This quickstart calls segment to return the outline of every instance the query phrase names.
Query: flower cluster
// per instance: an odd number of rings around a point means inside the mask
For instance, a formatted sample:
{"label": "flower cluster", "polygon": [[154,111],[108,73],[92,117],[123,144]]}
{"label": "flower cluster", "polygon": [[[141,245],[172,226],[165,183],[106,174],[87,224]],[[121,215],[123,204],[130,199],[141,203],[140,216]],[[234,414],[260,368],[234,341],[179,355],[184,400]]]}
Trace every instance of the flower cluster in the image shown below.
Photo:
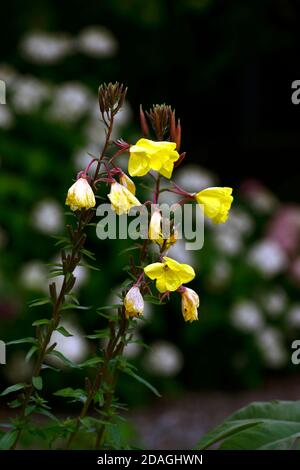
{"label": "flower cluster", "polygon": [[[92,209],[95,205],[94,193],[97,189],[97,183],[102,182],[110,185],[110,191],[108,195],[112,208],[118,215],[127,214],[132,207],[143,205],[136,197],[136,188],[134,182],[118,167],[114,163],[115,158],[126,151],[129,155],[128,166],[128,172],[131,177],[140,177],[150,174],[155,180],[155,193],[153,203],[157,204],[160,192],[160,180],[162,176],[170,181],[175,165],[180,164],[185,154],[179,154],[178,137],[176,140],[176,128],[178,133],[179,126],[174,126],[171,121],[175,119],[175,114],[167,107],[158,107],[153,110],[151,115],[157,130],[160,117],[164,116],[164,126],[166,125],[168,114],[170,123],[170,136],[172,127],[175,141],[161,140],[154,141],[144,137],[139,139],[134,146],[121,140],[114,143],[120,149],[107,160],[101,177],[91,182],[87,174],[90,164],[87,170],[80,173],[77,182],[70,188],[66,202],[73,211],[84,209]],[[182,313],[185,320],[191,322],[198,319],[199,298],[196,292],[184,285],[193,280],[195,276],[194,269],[187,264],[181,264],[166,255],[169,247],[177,242],[177,236],[176,227],[169,221],[171,228],[170,235],[165,238],[162,229],[163,217],[158,207],[151,215],[148,234],[148,240],[158,245],[160,250],[159,257],[157,261],[144,266],[142,271],[123,299],[126,318],[142,316],[144,308],[143,292],[151,290],[148,279],[155,280],[160,299],[169,296],[171,292],[177,291],[181,295],[182,303]],[[198,203],[207,217],[211,219],[213,223],[218,224],[226,222],[233,199],[232,194],[232,189],[227,187],[212,187],[190,194],[172,182],[168,190],[182,197],[182,203],[186,200]],[[142,113],[142,130],[148,132],[145,117]]]}

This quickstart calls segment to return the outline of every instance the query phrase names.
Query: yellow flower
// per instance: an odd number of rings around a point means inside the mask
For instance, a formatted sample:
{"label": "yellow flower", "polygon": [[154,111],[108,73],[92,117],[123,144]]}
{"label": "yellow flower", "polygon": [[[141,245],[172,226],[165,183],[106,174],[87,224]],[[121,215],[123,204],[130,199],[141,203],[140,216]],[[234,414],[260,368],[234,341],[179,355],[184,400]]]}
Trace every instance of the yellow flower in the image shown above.
{"label": "yellow flower", "polygon": [[181,302],[182,308],[182,313],[185,321],[187,322],[191,322],[198,319],[198,312],[197,310],[199,306],[199,297],[195,291],[189,288],[184,287],[183,290],[184,289],[182,293],[181,292],[182,298]]}
{"label": "yellow flower", "polygon": [[151,279],[156,279],[156,286],[157,290],[161,293],[168,291],[175,291],[184,283],[190,282],[195,277],[195,273],[192,267],[186,264],[181,264],[174,260],[168,257],[164,257],[162,263],[159,262],[148,265],[144,269],[145,274]]}
{"label": "yellow flower", "polygon": [[111,186],[111,190],[108,196],[111,202],[113,208],[118,215],[128,213],[131,208],[135,206],[140,206],[141,204],[135,196],[124,186],[114,181]]}
{"label": "yellow flower", "polygon": [[176,143],[172,142],[162,141],[157,142],[143,138],[140,138],[136,144],[130,147],[130,155],[128,169],[130,176],[143,176],[148,173],[151,169],[157,171],[165,177],[170,179],[172,175],[174,164],[179,158],[179,154],[176,150]]}
{"label": "yellow flower", "polygon": [[124,302],[125,311],[125,315],[127,319],[131,317],[137,317],[142,315],[144,310],[144,301],[139,288],[135,286],[133,286],[128,292],[125,297]]}
{"label": "yellow flower", "polygon": [[120,184],[125,187],[126,187],[134,196],[136,192],[136,188],[134,182],[124,173],[122,173],[120,177]]}
{"label": "yellow flower", "polygon": [[232,193],[232,188],[224,187],[212,187],[201,191],[195,194],[195,198],[198,203],[204,205],[204,213],[207,217],[211,218],[213,222],[217,224],[226,222],[231,205],[233,200]]}
{"label": "yellow flower", "polygon": [[66,200],[66,205],[69,205],[72,211],[83,209],[89,209],[95,206],[96,202],[94,194],[92,189],[86,178],[81,177],[69,188]]}

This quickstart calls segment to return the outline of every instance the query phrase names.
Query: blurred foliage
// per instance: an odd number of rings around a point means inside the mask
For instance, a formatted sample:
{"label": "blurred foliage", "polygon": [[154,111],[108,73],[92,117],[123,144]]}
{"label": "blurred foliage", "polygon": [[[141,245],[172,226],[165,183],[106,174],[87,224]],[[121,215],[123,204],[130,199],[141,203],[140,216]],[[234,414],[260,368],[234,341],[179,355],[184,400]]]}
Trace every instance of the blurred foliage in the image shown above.
{"label": "blurred foliage", "polygon": [[[264,170],[261,155],[275,159],[280,149],[276,135],[281,134],[285,146],[289,137],[286,133],[289,123],[277,122],[270,104],[273,89],[263,74],[272,59],[280,54],[282,68],[294,50],[298,33],[295,15],[298,7],[294,1],[254,1],[248,5],[238,0],[225,7],[215,0],[140,1],[135,0],[100,2],[51,2],[45,0],[29,2],[15,1],[3,4],[3,18],[10,18],[1,29],[7,41],[0,41],[1,60],[13,68],[7,90],[7,108],[11,114],[0,128],[0,306],[1,338],[8,340],[32,334],[31,324],[38,312],[28,308],[28,302],[44,292],[38,281],[44,279],[40,270],[29,287],[28,265],[53,262],[58,250],[53,239],[33,223],[37,203],[50,200],[63,207],[66,191],[79,168],[76,155],[95,151],[102,138],[95,111],[97,86],[103,81],[122,79],[129,87],[129,101],[135,117],[141,100],[147,105],[163,100],[175,105],[179,116],[183,118],[184,148],[188,150],[188,158],[222,174],[222,183],[232,184],[249,174],[266,177],[285,196],[299,198],[297,185],[291,183],[298,175],[285,176],[281,167],[274,179]],[[267,370],[278,369],[285,373],[294,368],[290,362],[290,345],[300,327],[289,322],[288,311],[298,299],[298,284],[288,274],[289,265],[269,276],[251,266],[249,256],[252,246],[265,237],[268,225],[280,208],[278,200],[263,212],[241,194],[234,206],[251,220],[251,227],[241,234],[235,224],[231,224],[226,238],[238,238],[239,248],[232,252],[220,244],[216,229],[207,226],[204,250],[191,254],[198,266],[198,280],[191,285],[201,296],[200,320],[197,324],[185,325],[180,313],[179,299],[174,299],[169,307],[151,307],[151,315],[140,330],[141,339],[150,345],[162,339],[175,347],[175,351],[166,350],[167,359],[175,361],[174,371],[154,371],[146,367],[148,350],[138,350],[135,361],[161,392],[178,393],[186,388],[256,386]],[[120,267],[127,263],[128,254],[117,255],[128,246],[126,240],[100,243],[91,227],[92,247],[103,270],[90,273],[80,289],[81,305],[103,305],[110,299],[112,287],[122,284],[123,278]],[[67,31],[71,35],[73,51],[51,65],[31,60],[20,52],[24,34],[34,31]],[[113,33],[119,47],[114,53],[94,58],[77,50],[79,32],[91,23],[103,26]],[[90,104],[83,110],[76,106],[76,92],[71,96],[75,103],[66,113],[67,119],[52,118],[50,110],[62,85],[73,88],[75,83],[83,87]],[[234,305],[249,299],[257,306],[261,323],[249,332],[237,325],[231,320]],[[270,364],[256,338],[267,327],[273,327],[280,336],[281,360]],[[144,403],[150,393],[130,378],[122,377],[119,394],[129,403]],[[278,316],[271,317],[263,299],[279,285],[287,299]],[[80,371],[58,374],[51,373],[49,393],[58,388],[76,385]],[[96,327],[99,320],[93,312],[83,312],[68,319],[88,334]],[[119,126],[119,137],[133,141],[139,134],[129,115]],[[36,84],[20,92],[22,84],[33,77],[46,88],[45,96],[33,107]],[[25,110],[16,99],[18,92],[29,101],[29,110]],[[9,383],[16,380],[1,367],[2,378]],[[260,108],[260,87],[264,88],[265,109]],[[221,264],[227,273],[223,279],[215,273]],[[64,231],[61,223],[51,235],[59,235]],[[287,109],[279,96],[279,113]],[[298,138],[290,144],[293,151],[299,147]],[[180,372],[180,359],[182,351],[184,366]],[[9,350],[8,358],[11,362],[15,353]],[[15,363],[15,371],[20,370],[20,360]]]}

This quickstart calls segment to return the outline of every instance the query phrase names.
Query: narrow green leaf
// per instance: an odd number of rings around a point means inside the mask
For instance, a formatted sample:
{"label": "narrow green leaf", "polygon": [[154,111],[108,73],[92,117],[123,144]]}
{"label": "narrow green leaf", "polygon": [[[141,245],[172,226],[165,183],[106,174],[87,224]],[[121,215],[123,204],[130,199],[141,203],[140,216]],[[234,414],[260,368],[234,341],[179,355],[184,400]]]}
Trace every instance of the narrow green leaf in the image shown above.
{"label": "narrow green leaf", "polygon": [[14,340],[7,343],[7,346],[26,343],[38,344],[38,340],[36,338],[30,337],[25,337],[27,338],[22,338],[18,340]]}
{"label": "narrow green leaf", "polygon": [[25,359],[26,362],[29,362],[31,358],[36,351],[38,351],[38,347],[35,345],[33,345],[27,353]]}
{"label": "narrow green leaf", "polygon": [[14,385],[13,385],[6,388],[0,395],[0,396],[4,396],[17,391],[24,389],[26,386],[27,385],[23,383],[19,383]]}
{"label": "narrow green leaf", "polygon": [[51,320],[47,319],[41,319],[34,321],[32,324],[32,326],[36,326],[47,325],[51,323]]}
{"label": "narrow green leaf", "polygon": [[41,306],[52,302],[50,300],[49,298],[39,298],[41,299],[37,299],[29,303],[29,307],[31,308]]}
{"label": "narrow green leaf", "polygon": [[69,332],[62,326],[60,326],[56,328],[56,332],[57,331],[63,335],[63,336],[68,337],[72,337],[73,335]]}
{"label": "narrow green leaf", "polygon": [[157,389],[148,382],[148,381],[141,377],[130,369],[128,368],[124,368],[126,369],[120,369],[124,372],[128,375],[129,375],[139,382],[141,383],[154,393],[157,397],[161,397],[161,396]]}
{"label": "narrow green leaf", "polygon": [[15,430],[11,430],[13,431],[6,432],[0,439],[0,449],[3,450],[8,450],[14,443],[17,436],[17,431]]}
{"label": "narrow green leaf", "polygon": [[37,377],[32,377],[32,383],[34,387],[38,390],[42,390],[43,386],[43,382],[41,377],[39,376],[35,376]]}

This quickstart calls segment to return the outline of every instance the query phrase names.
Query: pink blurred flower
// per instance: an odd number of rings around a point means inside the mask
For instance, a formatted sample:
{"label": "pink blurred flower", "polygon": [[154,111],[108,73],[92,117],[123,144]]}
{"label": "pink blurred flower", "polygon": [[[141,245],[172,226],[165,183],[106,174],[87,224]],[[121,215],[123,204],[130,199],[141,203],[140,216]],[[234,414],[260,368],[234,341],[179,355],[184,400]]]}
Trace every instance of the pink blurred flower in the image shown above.
{"label": "pink blurred flower", "polygon": [[290,256],[294,255],[298,248],[300,239],[300,208],[295,205],[284,205],[277,211],[275,215],[271,220],[267,229],[267,233],[266,234],[267,238],[275,242]]}

